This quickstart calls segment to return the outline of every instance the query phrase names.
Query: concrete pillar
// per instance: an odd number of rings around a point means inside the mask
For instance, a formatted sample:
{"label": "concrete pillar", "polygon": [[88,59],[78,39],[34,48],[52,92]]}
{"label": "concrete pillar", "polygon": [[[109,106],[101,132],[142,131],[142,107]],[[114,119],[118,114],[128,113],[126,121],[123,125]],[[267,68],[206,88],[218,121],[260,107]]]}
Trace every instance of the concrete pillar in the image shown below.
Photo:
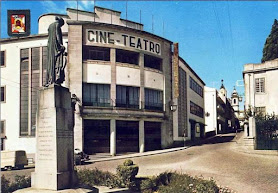
{"label": "concrete pillar", "polygon": [[249,117],[249,137],[255,137],[256,135],[256,131],[255,118],[253,117]]}
{"label": "concrete pillar", "polygon": [[145,87],[144,79],[145,75],[144,77],[144,54],[140,53],[139,59],[140,73],[140,96],[139,101],[140,99],[139,108],[142,109],[144,108],[145,97],[143,96],[145,96],[144,91],[144,85]]}
{"label": "concrete pillar", "polygon": [[111,48],[110,53],[111,69],[111,88],[110,92],[112,103],[111,101],[111,106],[115,106],[116,104],[116,50],[115,48]]}
{"label": "concrete pillar", "polygon": [[110,122],[110,154],[113,156],[117,155],[116,154],[116,121],[115,119],[111,119]]}
{"label": "concrete pillar", "polygon": [[140,120],[139,123],[139,152],[142,153],[145,151],[145,139],[144,124],[144,120]]}
{"label": "concrete pillar", "polygon": [[244,137],[248,137],[248,125],[246,124],[244,124]]}

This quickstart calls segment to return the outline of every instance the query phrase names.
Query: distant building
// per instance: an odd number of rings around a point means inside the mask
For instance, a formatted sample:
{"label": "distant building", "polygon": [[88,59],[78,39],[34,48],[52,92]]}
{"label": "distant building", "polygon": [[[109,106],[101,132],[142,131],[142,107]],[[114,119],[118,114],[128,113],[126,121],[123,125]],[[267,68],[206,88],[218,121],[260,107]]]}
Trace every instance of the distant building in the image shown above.
{"label": "distant building", "polygon": [[176,143],[202,137],[204,133],[204,82],[178,54],[178,48],[176,44],[164,38],[143,30],[143,24],[121,19],[121,12],[95,6],[94,12],[83,11],[74,9],[67,9],[67,15],[55,14],[45,14],[39,17],[39,34],[18,38],[1,39],[1,102],[1,122],[2,126],[1,137],[2,148],[9,150],[24,149],[29,155],[36,151],[36,116],[38,91],[45,83],[47,55],[47,28],[54,21],[56,16],[64,18],[65,24],[62,28],[64,44],[68,53],[68,61],[64,86],[68,87],[71,93],[75,95],[79,101],[76,107],[75,117],[74,138],[75,148],[79,148],[89,153],[105,152],[114,155],[119,152],[141,152],[169,147]]}
{"label": "distant building", "polygon": [[259,112],[263,114],[274,114],[278,115],[278,88],[277,84],[278,80],[278,59],[268,61],[264,63],[254,64],[253,63],[244,65],[244,69],[243,74],[245,90],[245,110],[250,110],[257,113]]}
{"label": "distant building", "polygon": [[[209,136],[222,133],[234,132],[237,129],[239,129],[239,124],[238,119],[236,115],[236,112],[238,113],[238,99],[233,101],[231,99],[227,98],[227,91],[222,81],[221,87],[220,88],[218,92],[215,88],[205,87],[205,125],[206,123],[205,130],[206,136]],[[232,102],[236,102],[234,104],[236,111],[235,111],[233,107]],[[235,95],[232,95],[232,99],[236,99]]]}

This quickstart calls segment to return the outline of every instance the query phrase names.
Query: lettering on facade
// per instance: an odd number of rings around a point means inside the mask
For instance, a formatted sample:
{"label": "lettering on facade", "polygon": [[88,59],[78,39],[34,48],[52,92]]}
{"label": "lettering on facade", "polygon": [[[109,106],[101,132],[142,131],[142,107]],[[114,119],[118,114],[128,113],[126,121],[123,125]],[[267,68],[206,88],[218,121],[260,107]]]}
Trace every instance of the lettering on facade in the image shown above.
{"label": "lettering on facade", "polygon": [[161,55],[161,45],[158,43],[145,38],[138,37],[130,35],[114,32],[95,30],[90,29],[86,31],[86,37],[87,43],[92,44],[92,43],[101,44],[114,44],[120,46],[129,47],[145,51],[150,52],[154,54]]}

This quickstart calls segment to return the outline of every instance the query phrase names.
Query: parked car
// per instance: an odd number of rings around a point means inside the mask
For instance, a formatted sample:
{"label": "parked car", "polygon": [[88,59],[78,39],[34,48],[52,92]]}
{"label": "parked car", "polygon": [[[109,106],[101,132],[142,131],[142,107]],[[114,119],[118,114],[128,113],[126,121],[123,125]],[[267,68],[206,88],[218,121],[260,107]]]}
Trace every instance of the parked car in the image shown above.
{"label": "parked car", "polygon": [[19,169],[23,169],[25,165],[28,165],[28,161],[27,159],[26,152],[23,150],[18,150],[14,151],[1,151],[1,169],[7,170],[8,169],[18,168]]}
{"label": "parked car", "polygon": [[89,155],[88,155],[82,151],[78,148],[76,148],[75,150],[74,148],[74,153],[75,165],[80,165],[84,163],[86,161],[90,160],[90,159]]}

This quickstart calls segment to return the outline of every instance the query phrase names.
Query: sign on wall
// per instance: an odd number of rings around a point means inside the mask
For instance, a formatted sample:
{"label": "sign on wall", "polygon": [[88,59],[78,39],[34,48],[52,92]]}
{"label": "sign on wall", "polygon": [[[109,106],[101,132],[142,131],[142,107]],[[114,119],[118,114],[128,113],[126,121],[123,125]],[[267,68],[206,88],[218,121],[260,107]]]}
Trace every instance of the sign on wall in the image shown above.
{"label": "sign on wall", "polygon": [[15,36],[19,37],[26,36],[30,35],[30,10],[8,10],[7,13],[8,25],[7,30],[8,28],[8,35],[11,36]]}
{"label": "sign on wall", "polygon": [[89,29],[87,30],[86,31],[86,43],[90,45],[91,44],[114,44],[118,46],[122,46],[126,47],[133,48],[144,51],[150,52],[157,55],[161,55],[161,47],[160,43],[155,42],[149,39],[144,38],[122,33],[116,32],[107,31],[99,30]]}

